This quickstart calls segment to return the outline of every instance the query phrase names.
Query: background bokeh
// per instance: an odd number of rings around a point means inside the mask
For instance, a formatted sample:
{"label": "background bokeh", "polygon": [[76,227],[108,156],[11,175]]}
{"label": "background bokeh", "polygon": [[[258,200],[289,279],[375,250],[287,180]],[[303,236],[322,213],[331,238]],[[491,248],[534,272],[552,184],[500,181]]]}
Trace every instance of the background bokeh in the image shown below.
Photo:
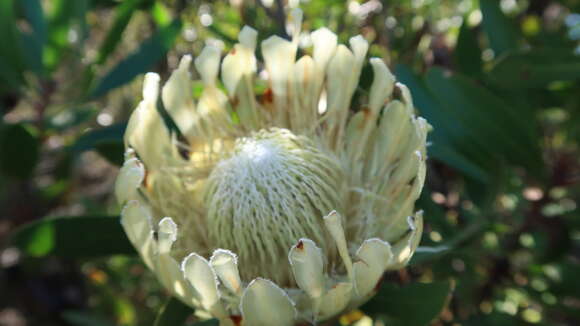
{"label": "background bokeh", "polygon": [[[122,137],[128,116],[141,98],[142,73],[155,70],[165,79],[184,53],[198,54],[207,41],[230,50],[242,25],[256,27],[261,39],[273,34],[286,36],[286,10],[299,5],[305,12],[304,31],[326,26],[338,33],[341,44],[359,33],[371,42],[370,55],[384,58],[401,81],[411,88],[417,109],[434,127],[430,140],[427,185],[417,206],[425,211],[426,227],[421,246],[408,269],[387,275],[378,296],[359,310],[343,316],[335,325],[580,325],[580,214],[577,208],[580,191],[580,0],[400,0],[386,1],[289,0],[251,1],[151,0],[0,0],[0,326],[40,325],[108,326],[113,325],[198,325],[187,309],[169,298],[128,245],[118,223],[119,208],[111,192],[122,157]],[[362,85],[369,85],[373,77],[370,67],[363,68]],[[192,91],[198,97],[202,85],[195,84]]]}

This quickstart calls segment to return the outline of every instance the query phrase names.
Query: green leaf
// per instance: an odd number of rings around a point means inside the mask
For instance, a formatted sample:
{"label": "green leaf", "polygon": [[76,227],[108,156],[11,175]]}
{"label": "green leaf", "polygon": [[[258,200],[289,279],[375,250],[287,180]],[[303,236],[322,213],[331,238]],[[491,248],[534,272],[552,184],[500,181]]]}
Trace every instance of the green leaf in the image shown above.
{"label": "green leaf", "polygon": [[231,46],[237,43],[236,39],[223,31],[218,27],[218,24],[213,24],[206,27],[209,31],[216,35],[219,39],[223,41],[226,45]]}
{"label": "green leaf", "polygon": [[[8,94],[11,90],[15,90],[19,88],[23,82],[22,75],[22,71],[18,70],[16,65],[4,59],[5,60],[0,60],[0,95],[3,95],[6,91]],[[4,104],[0,103],[0,107]],[[0,52],[0,56],[2,56],[1,51]]]}
{"label": "green leaf", "polygon": [[509,50],[513,50],[518,48],[518,41],[520,37],[519,33],[512,21],[503,13],[500,7],[500,1],[496,0],[480,0],[480,8],[482,12],[483,18],[482,24],[491,46],[497,57]]}
{"label": "green leaf", "polygon": [[39,155],[39,141],[30,128],[22,124],[16,124],[14,125],[7,125],[2,128],[0,140],[0,171],[7,176],[12,176],[22,178],[26,178],[32,175],[37,163]]}
{"label": "green leaf", "polygon": [[436,260],[453,253],[454,250],[462,244],[470,240],[477,239],[477,235],[484,231],[488,225],[488,223],[484,221],[480,221],[476,222],[472,222],[472,224],[462,229],[456,236],[440,245],[435,247],[424,247],[422,246],[418,247],[409,264],[412,265],[418,265]]}
{"label": "green leaf", "polygon": [[99,316],[93,314],[80,311],[66,311],[62,314],[62,318],[72,325],[77,326],[114,326],[114,324]]}
{"label": "green leaf", "polygon": [[75,143],[70,149],[73,154],[78,154],[88,150],[95,150],[112,163],[116,165],[122,165],[124,160],[123,155],[124,151],[123,138],[127,124],[125,123],[119,123],[107,127],[91,130],[80,136]]}
{"label": "green leaf", "polygon": [[438,68],[433,68],[426,75],[426,85],[440,102],[444,103],[450,114],[447,118],[462,127],[462,132],[470,141],[472,145],[488,156],[493,156],[497,155],[505,159],[511,164],[526,167],[536,176],[540,176],[543,172],[542,158],[533,122],[523,117],[517,106],[509,104],[469,78],[460,74],[450,74]]}
{"label": "green leaf", "polygon": [[413,73],[411,69],[405,65],[398,65],[396,68],[396,74],[398,79],[410,88],[413,95],[414,102],[420,113],[434,127],[433,131],[429,134],[429,141],[433,144],[429,148],[429,155],[455,168],[462,173],[480,181],[485,182],[488,178],[488,174],[485,169],[485,165],[475,149],[467,134],[466,128],[456,122],[456,118],[452,112],[432,94],[420,77]]}
{"label": "green leaf", "polygon": [[482,61],[482,52],[480,48],[475,30],[469,27],[466,18],[461,27],[454,54],[455,62],[459,70],[466,75],[477,76],[481,74],[483,62]]}
{"label": "green leaf", "polygon": [[516,326],[533,325],[531,324],[522,322],[518,316],[514,316],[503,312],[494,311],[494,312],[487,314],[476,314],[472,316],[466,321],[465,325],[474,326],[488,326],[493,325],[512,326]]}
{"label": "green leaf", "polygon": [[124,162],[124,152],[125,150],[123,142],[114,141],[108,142],[103,141],[95,144],[95,148],[97,152],[111,163],[118,166],[122,166]]}
{"label": "green leaf", "polygon": [[152,69],[153,65],[163,58],[167,51],[170,49],[181,29],[182,24],[180,20],[174,20],[170,25],[161,28],[150,38],[142,43],[140,47],[133,53],[129,55],[118,64],[99,81],[91,93],[91,97],[96,98],[104,95],[111,90],[121,86],[131,81],[139,74],[144,73]]}
{"label": "green leaf", "polygon": [[501,167],[507,163],[525,168],[538,179],[542,179],[544,173],[534,121],[522,119],[523,112],[519,106],[500,98],[473,80],[461,74],[452,74],[439,68],[434,68],[429,71],[426,77],[422,79],[411,71],[407,66],[399,65],[396,70],[397,77],[411,89],[416,106],[422,116],[426,118],[434,128],[428,137],[432,144],[429,148],[429,155],[460,171],[467,181],[466,185],[471,199],[479,205],[489,204],[501,184],[503,173]]}
{"label": "green leaf", "polygon": [[105,127],[91,130],[85,133],[78,138],[75,144],[71,148],[73,152],[80,152],[88,150],[92,150],[98,143],[105,142],[123,142],[123,136],[127,127],[127,123],[118,123]]}
{"label": "green leaf", "polygon": [[142,0],[126,0],[116,7],[114,21],[112,27],[108,30],[107,34],[99,50],[96,62],[98,64],[103,64],[115,49],[122,37],[122,35],[136,10],[139,6]]}
{"label": "green leaf", "polygon": [[193,308],[189,307],[179,300],[171,296],[162,308],[155,321],[153,326],[177,326],[182,325],[186,322],[187,318],[193,314]]}
{"label": "green leaf", "polygon": [[409,265],[411,266],[425,263],[441,257],[447,254],[451,251],[451,248],[445,245],[440,245],[432,247],[428,246],[419,246],[416,250]]}
{"label": "green leaf", "polygon": [[473,161],[473,159],[461,153],[450,144],[445,144],[448,142],[444,140],[442,144],[441,142],[435,143],[429,147],[429,152],[432,157],[453,167],[478,181],[485,183],[489,180],[489,176],[484,167]]}
{"label": "green leaf", "polygon": [[[78,0],[74,1],[66,0],[51,0],[51,9],[48,15],[48,39],[47,46],[44,52],[44,66],[50,71],[54,70],[65,56],[65,52],[72,46],[69,40],[69,34],[72,29],[79,33],[79,40],[83,40],[85,30],[85,16],[89,0]],[[80,28],[76,28],[74,23],[78,23]]]}
{"label": "green leaf", "polygon": [[118,1],[114,0],[93,0],[90,2],[91,8],[92,10],[99,9],[109,9],[118,5]]}
{"label": "green leaf", "polygon": [[84,50],[85,41],[88,39],[90,31],[89,32],[90,27],[87,20],[87,16],[90,6],[90,2],[93,0],[79,0],[75,6],[74,19],[77,27],[78,35],[78,42],[76,48],[80,51]]}
{"label": "green leaf", "polygon": [[0,2],[0,39],[5,46],[4,46],[0,46],[0,67],[0,82],[9,88],[16,88],[24,82],[23,75],[23,66],[21,50],[19,46],[18,33],[15,15],[14,0],[4,0]]}
{"label": "green leaf", "polygon": [[118,217],[106,216],[80,216],[76,217],[61,217],[47,218],[27,224],[19,229],[12,235],[11,242],[23,252],[32,257],[41,257],[52,254],[68,258],[91,258],[103,256],[120,254],[135,255],[136,253],[134,248],[127,238],[121,225]]}
{"label": "green leaf", "polygon": [[580,57],[573,54],[572,50],[568,49],[535,49],[531,51],[520,51],[510,53],[498,60],[490,73],[490,80],[501,87],[509,89],[519,89],[542,88],[555,81],[569,81],[580,80]]}
{"label": "green leaf", "polygon": [[24,12],[24,14],[32,29],[36,37],[39,41],[41,43],[45,42],[47,26],[45,20],[41,0],[23,0],[19,2]]}
{"label": "green leaf", "polygon": [[452,289],[452,284],[449,280],[430,283],[415,283],[401,287],[391,284],[384,284],[374,298],[361,307],[364,312],[372,315],[383,314],[387,316],[390,326],[422,326],[427,325],[440,314],[447,302]]}
{"label": "green leaf", "polygon": [[31,33],[22,33],[21,35],[23,43],[23,53],[29,68],[37,74],[42,74],[44,70],[43,61],[43,49],[47,39],[47,25],[45,21],[42,5],[40,0],[24,0],[20,2],[26,19],[30,25],[31,29]]}

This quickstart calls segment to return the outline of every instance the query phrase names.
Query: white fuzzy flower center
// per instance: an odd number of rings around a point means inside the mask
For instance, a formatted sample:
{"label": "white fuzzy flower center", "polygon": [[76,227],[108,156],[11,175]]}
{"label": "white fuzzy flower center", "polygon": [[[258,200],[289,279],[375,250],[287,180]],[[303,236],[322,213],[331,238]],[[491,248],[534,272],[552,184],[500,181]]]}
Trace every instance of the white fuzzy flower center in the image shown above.
{"label": "white fuzzy flower center", "polygon": [[259,141],[252,139],[246,139],[239,147],[237,154],[231,158],[232,162],[229,164],[238,165],[240,169],[257,170],[275,168],[275,164],[278,162],[279,154],[279,147],[271,140],[265,140]]}
{"label": "white fuzzy flower center", "polygon": [[324,243],[325,237],[322,225],[322,217],[334,209],[339,209],[339,191],[340,169],[335,159],[322,151],[304,137],[297,136],[284,129],[262,130],[251,137],[238,139],[231,156],[217,164],[210,176],[206,193],[206,200],[208,212],[207,221],[210,239],[216,246],[236,252],[239,256],[242,276],[249,278],[259,276],[268,277],[281,282],[288,282],[287,252],[298,239],[305,237],[313,239],[318,243]]}

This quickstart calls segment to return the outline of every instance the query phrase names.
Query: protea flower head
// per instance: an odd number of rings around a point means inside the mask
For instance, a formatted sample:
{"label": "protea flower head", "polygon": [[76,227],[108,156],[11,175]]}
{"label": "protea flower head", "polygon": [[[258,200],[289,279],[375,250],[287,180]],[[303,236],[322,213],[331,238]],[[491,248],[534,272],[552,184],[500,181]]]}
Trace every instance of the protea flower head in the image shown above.
{"label": "protea flower head", "polygon": [[[260,44],[264,64],[256,60],[257,31],[245,26],[239,34],[239,43],[221,60],[220,51],[209,44],[193,62],[204,84],[202,96],[194,102],[189,70],[192,58],[186,55],[163,87],[159,88],[160,77],[152,72],[145,76],[142,101],[130,118],[125,136],[126,158],[116,185],[116,196],[124,207],[121,220],[128,237],[149,267],[172,294],[194,308],[203,317],[216,317],[224,325],[288,325],[317,323],[360,305],[373,295],[384,271],[399,269],[406,265],[418,245],[422,230],[422,214],[414,211],[414,203],[421,191],[425,179],[426,135],[430,125],[423,119],[415,117],[413,103],[408,89],[397,81],[380,58],[370,58],[373,75],[372,85],[356,101],[366,104],[359,108],[351,106],[369,45],[360,35],[350,39],[350,48],[337,42],[337,36],[324,27],[311,33],[312,46],[297,60],[297,31],[291,41],[273,35]],[[255,90],[258,70],[269,87],[258,95]],[[295,32],[301,24],[300,12],[294,12]],[[224,87],[219,87],[218,74]]]}

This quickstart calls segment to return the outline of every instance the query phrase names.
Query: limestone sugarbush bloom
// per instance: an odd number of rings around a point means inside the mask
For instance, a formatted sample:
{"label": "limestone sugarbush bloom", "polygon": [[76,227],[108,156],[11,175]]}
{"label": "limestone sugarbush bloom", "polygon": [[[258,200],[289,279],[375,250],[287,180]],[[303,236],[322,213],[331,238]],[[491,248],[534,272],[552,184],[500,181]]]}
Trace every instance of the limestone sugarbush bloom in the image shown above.
{"label": "limestone sugarbush bloom", "polygon": [[[360,35],[350,38],[349,47],[337,43],[337,36],[324,27],[309,34],[313,45],[297,61],[298,32],[291,41],[273,35],[260,44],[263,63],[256,60],[257,31],[245,26],[239,34],[239,41],[222,60],[220,50],[208,44],[193,62],[204,86],[200,99],[194,102],[190,77],[191,57],[185,55],[162,89],[158,74],[150,73],[145,76],[142,101],[130,118],[125,136],[126,158],[116,184],[117,199],[124,206],[121,222],[129,238],[148,266],[172,294],[195,309],[200,316],[218,318],[222,325],[287,325],[317,323],[360,305],[374,295],[383,272],[402,268],[409,261],[419,242],[422,230],[422,214],[413,210],[424,183],[428,122],[416,117],[408,88],[397,82],[381,58],[371,58],[372,84],[353,100],[369,45]],[[257,72],[267,82],[268,88],[256,95]],[[299,30],[300,14],[294,13],[295,30]],[[359,107],[351,107],[351,103],[364,103]],[[219,87],[218,74],[224,87]]]}

